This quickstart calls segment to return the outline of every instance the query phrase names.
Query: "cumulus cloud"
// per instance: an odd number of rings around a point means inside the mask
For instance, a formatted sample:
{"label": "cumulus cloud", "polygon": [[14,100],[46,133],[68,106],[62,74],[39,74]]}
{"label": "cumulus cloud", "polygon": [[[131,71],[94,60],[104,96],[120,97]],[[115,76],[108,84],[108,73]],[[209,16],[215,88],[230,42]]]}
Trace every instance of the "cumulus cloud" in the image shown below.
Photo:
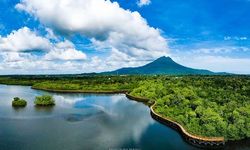
{"label": "cumulus cloud", "polygon": [[138,6],[141,7],[147,5],[149,5],[151,2],[151,0],[138,0],[137,3]]}
{"label": "cumulus cloud", "polygon": [[[125,54],[128,57],[149,59],[150,58],[156,58],[164,55],[168,55],[168,47],[166,39],[161,36],[160,30],[149,26],[146,20],[137,12],[122,9],[117,2],[112,2],[109,0],[55,0],[20,0],[22,1],[16,5],[16,9],[24,11],[32,15],[46,26],[51,28],[55,31],[61,33],[71,35],[80,33],[81,35],[90,39],[95,46],[103,48],[115,49],[120,52]],[[142,1],[142,4],[147,4],[147,1]]]}
{"label": "cumulus cloud", "polygon": [[75,50],[76,49],[55,49],[49,52],[49,53],[45,55],[45,59],[48,60],[85,60],[87,58],[86,54],[83,53],[83,52]]}
{"label": "cumulus cloud", "polygon": [[65,40],[65,41],[57,43],[56,43],[51,51],[44,56],[45,60],[85,60],[87,58],[86,54],[81,51],[75,49],[75,47],[73,43],[67,40]]}
{"label": "cumulus cloud", "polygon": [[85,53],[81,51],[76,49],[74,44],[68,40],[64,40],[53,42],[48,38],[42,36],[26,27],[24,27],[18,30],[13,31],[5,37],[0,37],[0,68],[2,74],[7,73],[15,74],[36,72],[43,73],[55,73],[59,70],[67,71],[77,69],[81,69],[81,62],[86,61],[87,57]]}
{"label": "cumulus cloud", "polygon": [[1,37],[0,35],[0,51],[17,51],[15,52],[21,51],[23,52],[28,51],[32,51],[37,50],[48,51],[51,47],[51,45],[48,39],[39,36],[34,32],[32,32],[29,28],[25,27],[21,28],[22,29],[12,31],[10,34],[5,37]]}
{"label": "cumulus cloud", "polygon": [[12,31],[10,34],[5,37],[0,37],[0,54],[2,57],[4,62],[12,62],[25,61],[28,59],[33,59],[39,57],[26,52],[40,51],[44,51],[45,55],[43,58],[42,56],[38,59],[45,60],[84,60],[87,58],[86,54],[81,51],[75,49],[75,47],[73,43],[67,40],[55,43],[50,42],[50,40],[37,34],[26,27],[24,27],[16,31]]}
{"label": "cumulus cloud", "polygon": [[[63,74],[64,72],[65,74],[65,70],[70,71],[74,71],[72,70],[77,69],[76,64],[75,66],[74,62],[67,61],[61,62],[60,63],[55,61],[46,61],[42,59],[36,59],[38,60],[30,59],[23,59],[22,61],[4,62],[3,61],[0,65],[0,68],[6,68],[0,72],[3,73],[5,73],[5,71],[8,75],[9,73],[14,74],[28,73],[31,74],[36,73],[38,72],[43,74],[46,73],[55,73],[61,70]],[[7,68],[5,67],[8,66]]]}
{"label": "cumulus cloud", "polygon": [[20,55],[18,52],[5,52],[1,54],[2,57],[4,62],[13,62],[22,61],[25,59],[21,56]]}

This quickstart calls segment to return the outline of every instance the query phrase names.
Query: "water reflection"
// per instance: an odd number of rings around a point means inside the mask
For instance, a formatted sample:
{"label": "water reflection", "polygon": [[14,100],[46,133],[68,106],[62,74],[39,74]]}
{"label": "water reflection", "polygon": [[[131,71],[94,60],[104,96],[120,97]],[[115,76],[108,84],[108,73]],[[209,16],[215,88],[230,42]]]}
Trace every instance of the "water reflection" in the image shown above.
{"label": "water reflection", "polygon": [[103,116],[102,116],[98,118],[100,126],[99,127],[102,132],[98,135],[99,138],[104,139],[113,139],[111,145],[115,145],[117,146],[128,140],[132,140],[137,143],[140,139],[143,132],[147,129],[149,125],[153,123],[153,121],[148,115],[146,116],[141,114],[149,114],[148,110],[142,105],[139,106],[138,103],[132,101],[128,103],[126,98],[122,95],[117,95],[115,96],[109,96],[112,100],[103,98],[102,100],[96,100],[96,98],[91,98],[86,101],[78,102],[75,106],[79,108],[79,106],[84,106],[86,102],[87,106],[92,106],[89,104],[94,104],[96,105],[92,105],[94,109],[98,109],[103,111],[104,112]]}
{"label": "water reflection", "polygon": [[84,99],[85,98],[79,95],[75,94],[73,95],[54,95],[54,97],[56,104],[62,107],[72,107],[75,103],[79,101],[83,101]]}
{"label": "water reflection", "polygon": [[[124,94],[118,95],[102,95],[49,93],[55,98],[56,104],[54,107],[34,107],[34,100],[36,96],[48,93],[43,91],[33,90],[29,87],[15,86],[4,86],[0,85],[0,93],[2,97],[0,100],[0,145],[1,149],[14,149],[22,150],[31,149],[42,150],[46,149],[51,150],[55,149],[66,150],[99,149],[122,148],[158,149],[165,149],[170,147],[172,149],[195,149],[183,141],[178,133],[154,121],[150,116],[148,107],[142,104],[132,101],[128,101]],[[24,108],[16,109],[11,107],[11,99],[16,96],[21,97],[27,100],[29,104]]]}
{"label": "water reflection", "polygon": [[14,112],[16,113],[20,113],[24,111],[25,111],[25,107],[12,107]]}
{"label": "water reflection", "polygon": [[[94,116],[98,115],[98,113],[94,114],[95,115],[91,114],[68,114],[63,116],[66,121],[71,122],[77,122],[82,121]],[[104,113],[100,112],[99,112],[100,115]]]}
{"label": "water reflection", "polygon": [[45,106],[47,107],[41,106],[34,106],[35,111],[38,113],[48,114],[52,114],[53,110],[54,110],[54,106]]}

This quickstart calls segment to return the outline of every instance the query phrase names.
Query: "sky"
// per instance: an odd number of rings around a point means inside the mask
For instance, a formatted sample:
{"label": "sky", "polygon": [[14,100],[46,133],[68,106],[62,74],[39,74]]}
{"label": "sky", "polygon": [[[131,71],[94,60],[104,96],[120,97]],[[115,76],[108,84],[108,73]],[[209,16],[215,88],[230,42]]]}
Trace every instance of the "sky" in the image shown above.
{"label": "sky", "polygon": [[162,56],[169,56],[175,61],[183,65],[194,68],[203,69],[207,69],[217,72],[227,72],[241,74],[250,74],[250,0],[52,0],[0,0],[0,74],[67,74],[97,72],[114,70],[123,67],[131,67],[140,66],[150,62]]}

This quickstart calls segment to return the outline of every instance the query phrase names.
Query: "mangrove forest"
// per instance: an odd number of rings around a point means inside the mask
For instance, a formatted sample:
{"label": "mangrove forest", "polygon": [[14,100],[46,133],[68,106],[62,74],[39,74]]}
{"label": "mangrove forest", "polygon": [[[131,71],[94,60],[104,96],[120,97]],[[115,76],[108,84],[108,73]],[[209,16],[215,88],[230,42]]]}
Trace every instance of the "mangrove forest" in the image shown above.
{"label": "mangrove forest", "polygon": [[[168,117],[182,125],[190,133],[207,137],[223,137],[227,140],[236,140],[245,139],[250,137],[250,76],[238,76],[234,75],[222,76],[168,76],[161,75],[155,76],[145,76],[141,75],[135,76],[86,76],[82,75],[76,76],[67,75],[63,76],[39,76],[0,76],[0,84],[21,85],[28,85],[35,89],[47,90],[48,91],[71,92],[119,92],[123,93],[128,92],[130,95],[150,99],[149,104],[155,103],[154,111],[164,116]],[[54,99],[47,95],[36,98],[35,104],[40,105],[54,105]]]}

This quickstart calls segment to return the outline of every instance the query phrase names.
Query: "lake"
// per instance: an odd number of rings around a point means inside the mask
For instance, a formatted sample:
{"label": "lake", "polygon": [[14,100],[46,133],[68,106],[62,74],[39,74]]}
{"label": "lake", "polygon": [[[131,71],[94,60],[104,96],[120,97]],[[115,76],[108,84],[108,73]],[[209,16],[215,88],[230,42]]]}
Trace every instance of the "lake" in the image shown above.
{"label": "lake", "polygon": [[[0,149],[3,150],[61,150],[101,150],[105,149],[110,150],[130,149],[137,150],[149,150],[154,149],[161,150],[189,150],[196,148],[186,143],[176,131],[161,124],[151,118],[149,108],[144,104],[133,101],[127,99],[124,94],[109,95],[91,94],[75,94],[49,93],[56,99],[56,106],[48,108],[43,108],[35,107],[33,102],[36,96],[44,94],[49,92],[31,89],[29,86],[14,86],[0,85]],[[28,105],[24,108],[15,109],[11,105],[12,99],[17,96],[28,100]],[[234,147],[242,149],[247,148],[243,143],[242,147]],[[236,145],[234,144],[227,148],[228,150]]]}

